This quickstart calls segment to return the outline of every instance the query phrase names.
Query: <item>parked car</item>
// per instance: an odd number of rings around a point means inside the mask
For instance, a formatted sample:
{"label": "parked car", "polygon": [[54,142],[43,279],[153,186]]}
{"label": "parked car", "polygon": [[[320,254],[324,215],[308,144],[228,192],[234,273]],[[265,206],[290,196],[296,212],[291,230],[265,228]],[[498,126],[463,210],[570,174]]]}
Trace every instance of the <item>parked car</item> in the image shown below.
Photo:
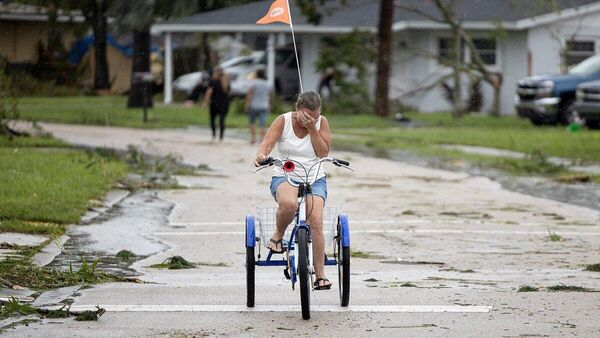
{"label": "parked car", "polygon": [[182,92],[188,97],[192,96],[195,88],[204,84],[208,81],[209,75],[205,72],[201,71],[199,72],[195,72],[187,74],[180,76],[174,81],[172,85],[174,91]]}
{"label": "parked car", "polygon": [[[275,92],[279,95],[285,98],[292,98],[299,92],[299,84],[295,54],[293,48],[289,46],[278,48],[275,53]],[[249,89],[251,83],[255,76],[256,70],[261,69],[266,71],[267,63],[267,56],[264,52],[259,58],[255,59],[252,64],[227,68],[225,71],[229,76],[231,81],[231,96],[245,96]]]}
{"label": "parked car", "polygon": [[585,60],[573,68],[566,74],[558,74],[534,76],[523,79],[518,82],[517,94],[515,98],[515,108],[520,116],[529,118],[534,125],[563,123],[561,124],[567,124],[571,121],[575,105],[577,86],[583,83],[596,80],[600,80],[600,55],[596,55]]}
{"label": "parked car", "polygon": [[586,126],[591,129],[600,129],[600,81],[594,81],[582,84],[578,86],[576,96],[576,101],[574,109],[578,116],[585,121]]}
{"label": "parked car", "polygon": [[[203,94],[206,89],[210,75],[207,70],[180,75],[173,83],[173,90],[182,92],[190,99],[196,100]],[[219,66],[232,78],[236,78],[239,72],[252,65],[257,63],[262,57],[264,53],[262,52],[256,52],[251,55],[236,57],[222,62]]]}
{"label": "parked car", "polygon": [[[263,51],[255,52],[250,56],[237,57],[224,62],[219,65],[229,77],[231,88],[231,95],[241,97],[245,96],[255,75],[256,70],[261,69],[266,70],[267,64],[267,56]],[[295,55],[293,48],[289,46],[277,48],[275,55],[275,92],[280,95],[286,98],[292,98],[298,93],[299,87],[299,83]],[[197,100],[198,92],[199,87],[204,92],[208,83],[209,77],[209,73],[203,71],[186,74],[179,77],[173,82],[173,86],[174,90],[182,91],[191,99]]]}

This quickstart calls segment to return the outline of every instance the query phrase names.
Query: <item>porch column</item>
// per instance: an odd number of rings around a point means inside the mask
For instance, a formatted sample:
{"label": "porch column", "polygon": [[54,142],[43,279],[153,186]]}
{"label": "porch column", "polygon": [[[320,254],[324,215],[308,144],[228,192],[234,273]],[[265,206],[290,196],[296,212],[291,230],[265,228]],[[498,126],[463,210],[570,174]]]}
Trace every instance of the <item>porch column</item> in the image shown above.
{"label": "porch column", "polygon": [[164,82],[164,103],[168,104],[172,103],[173,97],[173,91],[172,87],[173,77],[173,65],[172,48],[172,44],[171,33],[167,32],[165,35],[165,40],[164,45],[165,51]]}
{"label": "porch column", "polygon": [[267,77],[268,81],[271,86],[271,88],[275,89],[275,34],[271,33],[268,38],[267,45]]}

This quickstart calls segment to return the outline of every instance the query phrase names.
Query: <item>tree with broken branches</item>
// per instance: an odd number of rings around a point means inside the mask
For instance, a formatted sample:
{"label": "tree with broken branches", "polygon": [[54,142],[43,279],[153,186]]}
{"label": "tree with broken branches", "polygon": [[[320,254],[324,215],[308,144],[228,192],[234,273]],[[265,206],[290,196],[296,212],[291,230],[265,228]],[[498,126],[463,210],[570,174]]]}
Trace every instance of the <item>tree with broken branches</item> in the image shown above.
{"label": "tree with broken branches", "polygon": [[[391,63],[391,52],[393,36],[392,32],[394,0],[380,0],[380,7],[377,40],[377,70],[375,96],[375,111],[378,116],[387,116],[389,113],[389,83]],[[323,15],[325,0],[297,0],[298,5],[303,14],[307,17],[309,22],[313,24],[319,24]],[[336,0],[342,5],[346,3],[346,0]]]}
{"label": "tree with broken branches", "polygon": [[[438,11],[438,16],[427,12],[409,1],[396,1],[395,6],[400,9],[411,12],[437,23],[444,25],[450,28],[454,41],[453,45],[452,60],[440,60],[441,63],[447,65],[452,68],[453,74],[453,117],[461,117],[465,112],[465,107],[462,97],[462,89],[461,76],[463,73],[468,74],[474,74],[480,77],[493,88],[494,94],[493,102],[490,114],[493,116],[500,116],[500,97],[503,78],[501,73],[490,70],[482,59],[476,46],[472,38],[464,28],[463,24],[456,11],[457,0],[431,0]],[[465,48],[471,55],[470,61],[467,65],[463,61],[463,53]],[[497,30],[501,30],[500,26]]]}

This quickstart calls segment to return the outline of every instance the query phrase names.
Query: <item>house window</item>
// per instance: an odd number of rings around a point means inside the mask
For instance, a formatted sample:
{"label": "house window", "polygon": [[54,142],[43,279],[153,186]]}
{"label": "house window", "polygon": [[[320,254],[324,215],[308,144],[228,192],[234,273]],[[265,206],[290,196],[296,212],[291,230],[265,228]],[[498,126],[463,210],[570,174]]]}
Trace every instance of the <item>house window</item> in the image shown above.
{"label": "house window", "polygon": [[566,42],[566,63],[568,67],[578,64],[584,60],[594,55],[595,55],[595,41],[576,41],[572,40]]}
{"label": "house window", "polygon": [[[455,50],[456,40],[453,38],[439,38],[438,41],[438,59],[439,63],[445,64],[450,63],[454,63],[456,58]],[[461,53],[461,61],[464,62],[464,53],[462,52],[464,49],[464,42],[461,44],[463,45],[460,51]]]}
{"label": "house window", "polygon": [[473,39],[473,43],[481,59],[485,65],[496,65],[496,39]]}

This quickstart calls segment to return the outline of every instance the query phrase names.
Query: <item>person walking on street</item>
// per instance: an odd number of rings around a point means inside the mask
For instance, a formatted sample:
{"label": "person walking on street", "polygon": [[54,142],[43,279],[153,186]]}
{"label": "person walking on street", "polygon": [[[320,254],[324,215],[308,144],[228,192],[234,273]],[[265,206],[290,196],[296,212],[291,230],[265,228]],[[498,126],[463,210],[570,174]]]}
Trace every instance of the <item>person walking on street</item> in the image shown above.
{"label": "person walking on street", "polygon": [[249,90],[246,96],[245,105],[245,111],[247,112],[249,120],[249,126],[251,137],[250,143],[253,144],[256,142],[256,128],[255,121],[258,119],[260,131],[260,141],[264,138],[266,132],[265,128],[267,119],[271,106],[271,87],[266,78],[264,70],[260,69],[256,71],[256,78],[250,86]]}
{"label": "person walking on street", "polygon": [[225,125],[225,120],[229,106],[229,91],[230,87],[228,78],[224,73],[223,69],[217,66],[213,71],[212,76],[209,82],[207,90],[204,97],[203,106],[204,107],[208,106],[210,100],[210,124],[212,132],[212,136],[213,142],[216,138],[216,118],[219,117],[220,130],[219,137],[220,141],[222,141],[224,137]]}
{"label": "person walking on street", "polygon": [[[318,89],[319,94],[331,99],[333,95],[333,92],[331,84],[332,80],[334,80],[335,73],[335,69],[329,66],[321,76]],[[326,93],[323,89],[327,89]]]}

